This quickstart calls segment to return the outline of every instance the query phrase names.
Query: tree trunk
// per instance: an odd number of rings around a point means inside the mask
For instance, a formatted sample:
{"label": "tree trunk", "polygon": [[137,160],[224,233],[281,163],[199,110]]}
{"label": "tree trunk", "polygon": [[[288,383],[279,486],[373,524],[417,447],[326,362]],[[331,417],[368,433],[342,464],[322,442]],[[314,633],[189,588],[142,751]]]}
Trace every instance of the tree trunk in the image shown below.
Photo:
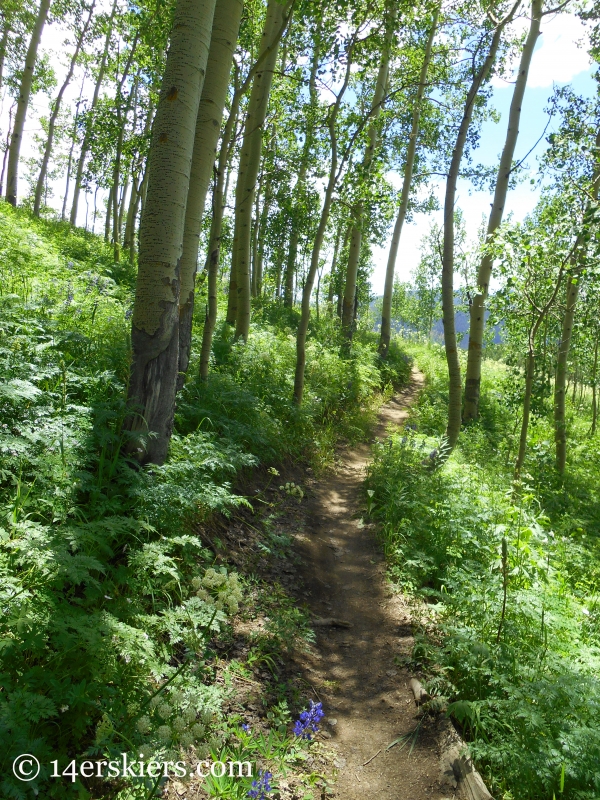
{"label": "tree trunk", "polygon": [[402,230],[408,208],[419,129],[421,109],[426,86],[427,74],[431,58],[433,41],[436,33],[439,11],[439,7],[435,12],[426,45],[413,112],[411,132],[409,136],[404,172],[401,200],[392,238],[386,271],[382,308],[382,315],[379,352],[383,359],[387,357],[391,336],[391,312],[395,267]]}
{"label": "tree trunk", "polygon": [[[497,175],[493,202],[488,222],[486,241],[490,242],[491,238],[502,222],[515,148],[518,138],[522,104],[533,52],[539,35],[542,14],[543,0],[531,0],[531,19],[528,35],[523,48],[510,108],[506,137]],[[464,420],[468,421],[478,418],[481,375],[482,352],[485,318],[485,304],[488,294],[493,265],[493,256],[489,253],[485,253],[480,263],[477,281],[478,290],[473,299],[470,309],[469,344],[465,384]]]}
{"label": "tree trunk", "polygon": [[[216,182],[213,190],[211,227],[205,268],[208,276],[208,302],[202,340],[200,362],[200,374],[201,380],[207,380],[212,346],[212,339],[217,318],[217,286],[219,267],[222,222],[227,196],[228,182],[226,182],[227,166],[232,156],[236,137],[233,134],[237,127],[237,120],[241,95],[236,92],[233,99],[230,114],[223,134],[216,173]],[[228,296],[228,311],[231,298]]]}
{"label": "tree trunk", "polygon": [[[359,200],[354,208],[351,223],[350,247],[346,271],[346,276],[342,307],[342,328],[346,343],[345,347],[349,347],[353,336],[354,322],[354,315],[358,270],[362,241],[363,229],[365,225],[363,201]],[[374,94],[372,109],[372,117],[368,132],[368,142],[363,158],[361,172],[367,181],[378,142],[378,134],[377,121],[383,105],[388,82],[390,54],[393,36],[395,32],[396,15],[391,10],[391,5],[388,10],[388,17],[385,36]]]}
{"label": "tree trunk", "polygon": [[338,229],[335,239],[334,249],[330,271],[327,298],[328,305],[331,306],[333,302],[335,283],[335,275],[337,267],[338,258],[342,236],[342,228]]}
{"label": "tree trunk", "polygon": [[251,311],[250,260],[251,238],[251,218],[262,147],[262,136],[274,70],[277,62],[277,56],[280,39],[291,15],[291,3],[285,8],[275,0],[269,0],[261,41],[261,52],[269,51],[254,77],[244,129],[244,133],[240,156],[236,191],[234,237],[234,251],[232,255],[232,268],[235,272],[237,285],[238,299],[235,334],[237,339],[247,340],[249,330]]}
{"label": "tree trunk", "polygon": [[104,242],[109,243],[110,238],[111,222],[113,207],[113,202],[114,186],[110,186],[109,193],[107,200],[107,206],[105,222],[104,233]]}
{"label": "tree trunk", "polygon": [[324,239],[336,185],[339,178],[337,143],[337,118],[343,97],[347,89],[350,80],[352,61],[352,45],[348,50],[345,78],[334,105],[329,115],[328,124],[330,137],[331,157],[329,176],[318,226],[312,250],[310,264],[303,289],[301,309],[301,316],[298,328],[296,342],[296,361],[293,399],[297,405],[301,405],[303,396],[306,359],[306,341],[310,316],[310,303],[315,276],[318,269],[321,249]]}
{"label": "tree trunk", "polygon": [[0,90],[3,84],[4,71],[4,67],[6,58],[6,54],[8,42],[11,31],[9,22],[8,22],[4,31],[0,40]]}
{"label": "tree trunk", "polygon": [[[117,0],[114,0],[110,16],[107,25],[107,29],[104,46],[91,104],[88,111],[90,121],[92,118],[98,102],[101,87],[106,69],[106,65],[112,34],[114,20],[117,9]],[[74,193],[70,215],[70,223],[76,226],[79,197],[81,188],[86,157],[89,149],[91,134],[90,125],[86,124],[80,153],[77,166],[74,189]]]}
{"label": "tree trunk", "polygon": [[314,144],[314,126],[315,122],[314,113],[318,100],[316,88],[316,79],[319,62],[320,46],[320,29],[316,28],[311,69],[308,86],[309,90],[310,104],[300,166],[294,192],[298,199],[294,204],[292,211],[290,240],[284,280],[284,306],[292,307],[294,303],[294,279],[300,230],[300,219],[303,212],[302,204],[305,197],[306,181],[311,150]]}
{"label": "tree trunk", "polygon": [[[557,470],[562,474],[566,464],[566,439],[565,406],[567,366],[579,288],[580,268],[576,268],[570,276],[567,282],[565,311],[562,323],[561,339],[559,344],[555,378],[554,405],[554,420]],[[587,211],[595,204],[598,198],[600,187],[600,129],[596,135],[595,148],[595,164],[591,189],[591,198]],[[586,212],[582,225],[583,229],[578,235],[573,252],[573,262],[585,256],[586,229],[588,225]]]}
{"label": "tree trunk", "polygon": [[[571,339],[579,288],[579,280],[570,275],[567,281],[566,290],[566,305],[562,323],[561,338],[559,344],[555,378],[554,409],[555,442],[556,450],[556,466],[559,472],[564,472],[566,461],[566,416],[565,411],[567,363]],[[576,391],[577,381],[575,370],[574,379],[574,386]]]}
{"label": "tree trunk", "polygon": [[195,284],[201,226],[207,191],[215,161],[216,149],[220,131],[242,11],[242,0],[219,0],[215,8],[206,77],[197,115],[190,183],[186,211],[180,272],[181,280],[181,293],[179,309],[179,360],[178,391],[183,385],[190,358]]}
{"label": "tree trunk", "polygon": [[596,432],[597,422],[597,412],[598,408],[597,397],[597,377],[598,355],[598,349],[599,341],[597,337],[596,337],[594,345],[594,358],[592,376],[592,414],[591,435],[594,436]]}
{"label": "tree trunk", "polygon": [[82,30],[76,42],[76,47],[71,59],[68,72],[55,100],[49,120],[48,133],[44,153],[35,191],[33,214],[37,217],[39,216],[42,194],[44,189],[48,167],[53,147],[56,122],[61,107],[63,96],[71,81],[80,52],[92,19],[95,7],[95,0],[94,0],[89,10],[89,13]]}
{"label": "tree trunk", "polygon": [[265,192],[265,196],[259,222],[258,235],[258,246],[255,272],[256,290],[256,297],[262,296],[263,282],[263,268],[265,248],[265,234],[268,218],[273,196],[271,176],[268,176]]}
{"label": "tree trunk", "polygon": [[[139,38],[136,34],[122,75],[115,92],[115,103],[117,111],[117,119],[118,135],[116,144],[112,178],[112,192],[113,208],[112,215],[113,221],[112,226],[113,254],[115,263],[120,261],[120,237],[121,231],[120,224],[122,220],[119,210],[119,191],[120,187],[122,151],[127,118],[135,97],[137,102],[137,84],[139,76],[139,70],[135,78],[125,106],[124,115],[122,109],[122,100],[123,88],[128,76]],[[123,187],[121,200],[125,199],[125,187]]]}
{"label": "tree trunk", "polygon": [[456,189],[459,171],[478,92],[491,71],[500,42],[503,29],[512,17],[521,0],[517,0],[511,11],[495,28],[489,50],[483,64],[473,78],[467,96],[462,118],[454,147],[447,179],[444,209],[444,235],[442,259],[442,305],[445,349],[449,378],[449,401],[446,437],[449,447],[453,448],[459,436],[461,424],[461,403],[462,385],[455,327],[454,294],[454,224]]}
{"label": "tree trunk", "polygon": [[16,104],[13,104],[9,110],[9,115],[6,138],[4,153],[2,161],[2,169],[0,173],[0,194],[1,194],[5,176],[8,157],[10,139],[12,131],[13,116]]}
{"label": "tree trunk", "polygon": [[43,30],[50,8],[51,0],[41,0],[28,48],[17,101],[17,107],[9,151],[7,177],[6,200],[15,207],[17,203],[17,194],[20,150],[22,142],[25,121],[28,109],[37,57],[37,53]]}
{"label": "tree trunk", "polygon": [[[123,240],[123,247],[128,253],[129,262],[133,265],[135,258],[135,250],[136,222],[140,205],[145,175],[140,179],[143,162],[142,156],[138,153],[135,164],[132,169],[132,187]],[[150,133],[154,111],[152,99],[150,99],[144,124],[143,135],[144,139]]]}
{"label": "tree trunk", "polygon": [[177,0],[173,25],[148,159],[148,190],[141,223],[137,279],[132,324],[132,362],[129,387],[130,416],[128,420],[128,428],[142,437],[130,440],[129,449],[141,463],[163,463],[166,457],[173,425],[178,364],[179,335],[180,263],[197,116],[206,68],[215,4],[215,0]]}
{"label": "tree trunk", "polygon": [[518,453],[514,468],[514,476],[517,481],[520,477],[520,473],[524,462],[526,451],[528,428],[529,424],[532,392],[535,366],[535,357],[531,345],[529,351],[526,363],[525,376],[525,393],[523,402],[522,419]]}
{"label": "tree trunk", "polygon": [[[85,80],[87,74],[87,70],[86,68],[80,89],[79,97],[77,102],[71,137],[71,143],[69,151],[65,189],[61,213],[61,219],[63,222],[66,218],[66,209],[68,198],[73,161],[73,157],[75,146],[79,116],[79,110],[81,105]],[[96,190],[97,193],[98,186]]]}
{"label": "tree trunk", "polygon": [[131,248],[131,244],[135,234],[135,220],[136,210],[138,206],[139,190],[139,176],[133,173],[131,181],[131,190],[125,224],[125,228],[123,238],[123,249],[130,254]]}

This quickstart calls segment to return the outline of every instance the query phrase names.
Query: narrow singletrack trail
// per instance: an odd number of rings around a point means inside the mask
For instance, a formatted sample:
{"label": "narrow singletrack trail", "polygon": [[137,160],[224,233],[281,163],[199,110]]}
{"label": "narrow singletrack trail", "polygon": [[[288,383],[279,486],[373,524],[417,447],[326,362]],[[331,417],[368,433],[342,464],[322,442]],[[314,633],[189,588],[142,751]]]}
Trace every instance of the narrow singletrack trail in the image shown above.
{"label": "narrow singletrack trail", "polygon": [[[440,786],[440,755],[435,725],[423,722],[412,753],[398,745],[386,750],[391,743],[414,730],[418,722],[413,695],[409,688],[410,674],[398,663],[410,653],[413,642],[408,605],[401,595],[393,594],[386,583],[384,561],[370,526],[364,526],[359,517],[362,502],[361,487],[371,455],[371,447],[367,444],[338,452],[342,466],[313,485],[304,534],[297,538],[297,551],[303,562],[301,570],[317,632],[315,651],[305,664],[306,678],[322,701],[325,712],[324,734],[335,751],[338,774],[334,792],[339,799],[434,800],[452,796],[452,790]],[[401,426],[425,379],[415,368],[409,385],[382,408],[375,434],[377,439],[384,439],[391,427]]]}

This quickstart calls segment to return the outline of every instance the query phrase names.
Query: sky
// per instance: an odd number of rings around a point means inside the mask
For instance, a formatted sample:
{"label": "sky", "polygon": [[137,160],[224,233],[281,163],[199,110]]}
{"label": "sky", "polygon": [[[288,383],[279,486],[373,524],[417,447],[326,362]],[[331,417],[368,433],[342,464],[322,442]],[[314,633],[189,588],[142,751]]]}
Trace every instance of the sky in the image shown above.
{"label": "sky", "polygon": [[[540,35],[532,60],[527,87],[523,101],[519,137],[515,154],[516,161],[524,157],[542,135],[549,118],[545,110],[554,87],[570,83],[578,94],[590,96],[596,91],[596,84],[592,77],[591,62],[586,48],[587,39],[585,27],[575,15],[562,14],[558,17],[543,18]],[[499,123],[488,121],[482,127],[480,146],[474,153],[473,162],[494,165],[498,163],[505,137],[508,115],[513,92],[513,84],[500,78],[494,78],[491,103],[501,115]],[[405,223],[396,264],[396,272],[402,281],[410,280],[410,273],[418,265],[420,258],[420,243],[434,222],[441,224],[443,216],[442,210],[429,214],[417,214],[411,223]],[[462,180],[458,184],[457,205],[463,212],[468,236],[475,239],[484,215],[487,222],[492,195],[487,192],[474,191],[469,182]],[[539,197],[540,190],[527,181],[520,184],[508,194],[506,213],[512,212],[514,220],[521,220],[533,209]],[[371,280],[374,295],[382,295],[389,248],[389,242],[382,247],[374,248],[373,256],[374,270]],[[535,172],[536,159],[546,147],[545,138],[555,128],[551,123],[543,139],[527,158],[525,163]],[[439,205],[443,205],[445,184],[442,179],[434,186]],[[389,177],[395,187],[400,187],[402,179],[399,174],[390,174]],[[529,24],[523,19],[520,24]]]}

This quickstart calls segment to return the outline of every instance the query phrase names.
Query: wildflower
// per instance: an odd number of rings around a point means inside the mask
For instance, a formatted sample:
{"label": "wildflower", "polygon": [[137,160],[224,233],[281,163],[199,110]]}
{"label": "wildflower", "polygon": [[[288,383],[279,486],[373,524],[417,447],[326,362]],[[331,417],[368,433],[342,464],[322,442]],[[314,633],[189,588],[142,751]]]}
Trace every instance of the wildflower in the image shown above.
{"label": "wildflower", "polygon": [[169,704],[165,702],[161,704],[158,708],[158,713],[164,720],[168,719],[171,715],[171,708]]}
{"label": "wildflower", "polygon": [[272,772],[259,770],[258,779],[252,782],[250,791],[248,790],[247,796],[256,800],[265,800],[266,796],[272,789],[270,781],[272,780]]}
{"label": "wildflower", "polygon": [[195,723],[192,727],[191,731],[195,739],[201,739],[204,734],[206,729],[204,725],[200,723]]}
{"label": "wildflower", "polygon": [[140,733],[145,734],[149,732],[151,728],[151,723],[150,719],[147,715],[143,715],[137,722],[137,728]]}
{"label": "wildflower", "polygon": [[188,749],[193,746],[194,742],[194,738],[192,734],[188,732],[181,735],[180,741],[181,745],[186,749]]}
{"label": "wildflower", "polygon": [[246,733],[250,734],[251,733],[251,729],[249,725],[245,723],[244,722],[241,726],[242,730]]}
{"label": "wildflower", "polygon": [[183,733],[187,727],[186,722],[182,717],[179,717],[174,720],[173,725],[174,730],[178,733]]}
{"label": "wildflower", "polygon": [[324,714],[321,701],[315,704],[311,699],[309,709],[302,712],[299,717],[294,726],[294,734],[304,739],[311,739],[311,733],[317,733],[319,729],[318,725],[319,721],[323,718]]}
{"label": "wildflower", "polygon": [[160,741],[166,743],[170,741],[172,736],[171,728],[167,725],[161,725],[157,730],[157,736]]}

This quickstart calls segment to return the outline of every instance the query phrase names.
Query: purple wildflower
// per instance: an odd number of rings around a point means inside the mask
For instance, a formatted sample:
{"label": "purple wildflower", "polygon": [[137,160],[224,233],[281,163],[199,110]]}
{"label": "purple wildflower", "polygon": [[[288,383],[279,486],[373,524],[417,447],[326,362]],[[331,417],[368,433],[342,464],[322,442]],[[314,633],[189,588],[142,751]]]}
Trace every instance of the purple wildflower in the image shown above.
{"label": "purple wildflower", "polygon": [[251,731],[250,725],[243,723],[241,726],[241,727],[244,732],[249,734]]}
{"label": "purple wildflower", "polygon": [[266,795],[271,791],[272,787],[270,782],[272,779],[272,772],[259,770],[258,779],[253,781],[251,785],[251,789],[247,791],[247,796],[256,800],[266,800]]}
{"label": "purple wildflower", "polygon": [[323,718],[324,714],[321,702],[315,703],[311,699],[309,709],[302,712],[299,717],[294,726],[294,734],[304,739],[311,739],[311,733],[317,733],[319,729],[318,725],[319,721]]}

